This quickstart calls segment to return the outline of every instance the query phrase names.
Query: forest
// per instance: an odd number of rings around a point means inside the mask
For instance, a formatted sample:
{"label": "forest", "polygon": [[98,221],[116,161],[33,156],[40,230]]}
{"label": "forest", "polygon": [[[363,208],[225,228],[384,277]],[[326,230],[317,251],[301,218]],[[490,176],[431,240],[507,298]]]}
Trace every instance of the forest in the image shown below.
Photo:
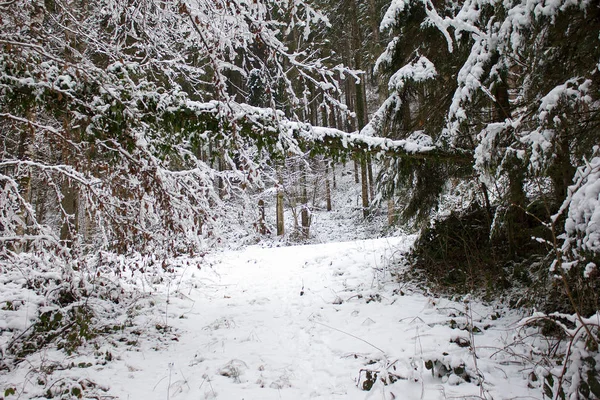
{"label": "forest", "polygon": [[[287,304],[286,315],[299,312],[320,347],[334,331],[371,348],[342,357],[352,354],[358,363],[332,370],[357,384],[330,392],[293,392],[303,378],[278,373],[266,388],[274,398],[397,398],[408,387],[408,398],[488,398],[599,399],[600,391],[600,3],[587,0],[0,0],[0,398],[128,398],[93,377],[146,342],[167,353],[170,341],[184,342],[185,328],[216,335],[242,327],[226,317],[231,302],[256,290],[243,304]],[[461,353],[428,354],[423,348],[408,361],[375,344],[389,333],[389,347],[406,334],[391,326],[382,331],[344,331],[345,322],[297,307],[335,307],[362,315],[380,306],[391,324],[397,302],[418,300],[440,309],[441,301],[453,302],[445,326]],[[225,377],[239,385],[267,377],[240,379],[251,361],[242,361],[243,347],[226,366],[207,368],[194,383],[189,376],[177,387],[171,377],[185,372],[168,365],[168,385],[159,377],[144,383],[156,398],[272,398],[247,392],[213,388]],[[522,335],[502,348],[502,361],[475,341],[494,343],[493,328],[515,330]],[[318,283],[329,281],[342,292],[351,281],[356,285],[346,298],[338,292],[323,304],[308,302]],[[362,253],[335,241],[378,238],[396,245],[360,244],[365,252],[384,262],[358,261]],[[507,396],[493,379],[506,366],[506,381],[519,374],[524,391]],[[188,322],[185,310],[189,300],[219,322]],[[235,269],[234,262],[247,263],[274,263],[273,271]],[[200,285],[237,279],[245,291]],[[435,325],[417,304],[411,308],[426,330]],[[330,261],[331,274],[321,276],[320,258],[308,258],[311,251]],[[481,331],[474,310],[489,316],[490,333]],[[445,389],[433,396],[424,388],[441,383]],[[214,290],[214,303],[200,303],[200,298]],[[334,233],[347,223],[350,237]],[[287,303],[288,278],[295,297]],[[323,287],[318,303],[333,292]],[[278,282],[279,290],[258,280]],[[151,398],[134,391],[131,398]],[[333,247],[309,247],[331,242]]]}

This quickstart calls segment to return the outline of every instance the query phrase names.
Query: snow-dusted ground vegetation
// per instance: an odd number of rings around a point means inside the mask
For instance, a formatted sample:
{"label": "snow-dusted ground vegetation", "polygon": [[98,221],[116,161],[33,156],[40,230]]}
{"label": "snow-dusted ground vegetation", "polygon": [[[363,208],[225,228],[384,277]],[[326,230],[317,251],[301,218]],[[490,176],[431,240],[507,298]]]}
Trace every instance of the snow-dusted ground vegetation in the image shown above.
{"label": "snow-dusted ground vegetation", "polygon": [[[119,259],[121,278],[113,274],[97,280],[95,290],[108,291],[117,280],[113,301],[90,299],[94,322],[107,328],[100,336],[85,337],[85,332],[71,332],[66,323],[43,351],[23,356],[23,360],[4,359],[12,366],[2,374],[2,388],[7,398],[78,397],[136,399],[308,399],[390,399],[479,398],[540,398],[540,382],[537,378],[544,366],[540,354],[546,352],[548,344],[519,323],[521,316],[498,303],[487,305],[466,298],[455,301],[427,294],[393,278],[398,272],[396,262],[411,245],[414,236],[286,247],[251,246],[242,250],[217,252],[200,258],[183,258],[168,260],[169,272],[140,269],[148,260]],[[33,291],[10,292],[11,284],[21,284],[24,277],[9,283],[5,281],[2,293],[16,311],[3,310],[2,316],[9,328],[22,332],[38,312],[51,314],[50,325],[57,317]],[[4,329],[2,345],[5,350],[16,338]],[[69,334],[84,343],[70,351]]]}

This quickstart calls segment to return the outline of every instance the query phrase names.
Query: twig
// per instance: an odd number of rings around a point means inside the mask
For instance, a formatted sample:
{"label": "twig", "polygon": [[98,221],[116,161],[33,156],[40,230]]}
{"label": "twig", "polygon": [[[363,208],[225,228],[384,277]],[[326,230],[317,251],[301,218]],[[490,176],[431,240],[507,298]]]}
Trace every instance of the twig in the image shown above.
{"label": "twig", "polygon": [[465,314],[468,320],[468,330],[470,338],[471,346],[471,351],[473,359],[475,370],[477,374],[478,381],[478,385],[480,388],[480,395],[482,399],[487,399],[485,394],[486,390],[484,387],[484,383],[485,379],[481,371],[478,366],[477,359],[476,349],[475,345],[474,328],[472,313],[472,308],[469,304],[468,299],[465,302]]}
{"label": "twig", "polygon": [[172,362],[170,363],[169,364],[169,375],[168,379],[167,396],[167,400],[170,400],[170,392],[172,373],[172,369],[174,365],[174,363]]}
{"label": "twig", "polygon": [[385,351],[369,342],[359,337],[349,333],[336,328],[316,321],[310,321],[316,324],[318,324],[330,329],[334,330],[349,336],[361,341],[374,348],[381,352],[384,356],[386,355]]}
{"label": "twig", "polygon": [[169,280],[167,287],[167,297],[165,307],[165,327],[168,327],[168,307],[170,299],[170,287],[171,281]]}
{"label": "twig", "polygon": [[183,373],[183,372],[180,368],[180,372],[181,374],[184,379],[185,384],[187,385],[190,390],[191,390],[191,388],[187,379]]}

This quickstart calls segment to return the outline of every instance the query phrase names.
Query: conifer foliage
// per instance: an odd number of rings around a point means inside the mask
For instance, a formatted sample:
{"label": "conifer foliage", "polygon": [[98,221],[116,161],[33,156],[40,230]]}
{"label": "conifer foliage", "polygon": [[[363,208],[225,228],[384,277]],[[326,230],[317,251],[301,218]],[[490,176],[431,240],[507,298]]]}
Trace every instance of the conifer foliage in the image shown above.
{"label": "conifer foliage", "polygon": [[[442,194],[459,187],[463,192],[472,192],[471,198],[489,213],[490,236],[499,235],[508,243],[507,253],[518,258],[545,251],[530,247],[530,235],[548,243],[565,231],[569,239],[565,243],[572,256],[575,246],[580,257],[575,261],[561,249],[559,257],[583,267],[598,262],[598,253],[590,250],[590,236],[598,231],[593,204],[598,194],[595,173],[600,140],[599,51],[597,32],[600,27],[600,8],[592,1],[490,1],[442,2],[394,0],[382,20],[381,29],[391,33],[392,38],[377,62],[377,70],[389,79],[389,96],[371,120],[365,131],[405,137],[421,136],[440,147],[465,149],[473,155],[472,170],[441,168],[437,165],[392,164],[385,172],[384,188],[390,189],[408,187],[408,217],[425,207],[437,208]],[[436,201],[422,201],[430,192]],[[550,248],[561,247],[559,238]],[[411,208],[416,198],[421,207]],[[578,223],[572,222],[571,215],[577,215]]]}

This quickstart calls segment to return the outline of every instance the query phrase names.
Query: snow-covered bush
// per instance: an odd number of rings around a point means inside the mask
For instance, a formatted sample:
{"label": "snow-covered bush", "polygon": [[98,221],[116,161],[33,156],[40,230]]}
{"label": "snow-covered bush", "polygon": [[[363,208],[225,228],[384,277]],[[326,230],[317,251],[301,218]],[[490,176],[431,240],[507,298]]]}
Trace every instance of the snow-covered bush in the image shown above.
{"label": "snow-covered bush", "polygon": [[537,347],[537,351],[546,352],[546,362],[539,364],[534,370],[535,379],[541,381],[541,387],[544,398],[551,399],[600,399],[600,353],[598,349],[598,339],[600,332],[600,313],[586,319],[576,314],[564,314],[558,313],[546,314],[537,312],[521,321],[521,327],[530,329],[529,335],[532,339],[540,333],[545,336],[547,345]]}

